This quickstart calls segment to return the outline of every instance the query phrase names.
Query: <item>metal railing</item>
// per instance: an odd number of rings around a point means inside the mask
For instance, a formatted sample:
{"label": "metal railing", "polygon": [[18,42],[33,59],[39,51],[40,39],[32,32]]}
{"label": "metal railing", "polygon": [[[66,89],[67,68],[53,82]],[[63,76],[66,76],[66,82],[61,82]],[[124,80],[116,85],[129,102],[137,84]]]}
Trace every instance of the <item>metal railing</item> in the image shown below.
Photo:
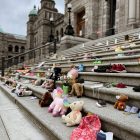
{"label": "metal railing", "polygon": [[[56,43],[55,41],[53,42],[47,43],[44,45],[43,45],[40,47],[35,48],[27,51],[23,53],[21,53],[13,57],[6,59],[5,56],[2,56],[1,61],[1,76],[4,76],[5,72],[4,74],[6,68],[8,68],[14,66],[14,65],[17,66],[20,64],[22,64],[26,62],[30,62],[31,61],[29,60],[33,60],[31,62],[33,63],[35,63],[37,57],[39,61],[40,59],[41,61],[42,57],[43,57],[47,55],[48,54],[49,56],[51,52],[56,53]],[[22,60],[19,61],[19,57],[23,57],[24,59],[25,60],[20,61]],[[25,59],[26,57],[27,59],[26,61]]]}

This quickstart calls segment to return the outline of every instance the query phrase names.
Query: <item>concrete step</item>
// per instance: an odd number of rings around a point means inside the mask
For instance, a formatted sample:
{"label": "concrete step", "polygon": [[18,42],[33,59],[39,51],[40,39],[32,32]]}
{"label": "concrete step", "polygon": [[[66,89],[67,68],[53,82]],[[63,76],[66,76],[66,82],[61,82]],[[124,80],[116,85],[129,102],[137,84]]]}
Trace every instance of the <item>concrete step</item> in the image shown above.
{"label": "concrete step", "polygon": [[[120,64],[124,64],[126,68],[127,72],[132,73],[140,73],[140,64],[137,62],[130,62],[126,63],[118,63]],[[84,71],[89,72],[91,72],[94,66],[101,66],[110,65],[110,63],[106,63],[104,64],[84,64]],[[69,70],[71,65],[69,64],[65,65],[61,65],[58,67],[62,68],[62,71],[68,71]],[[51,68],[51,66],[46,66],[46,70],[48,68]],[[77,67],[78,67],[78,65],[74,65]],[[113,62],[112,64],[114,64]]]}
{"label": "concrete step", "polygon": [[[110,46],[93,46],[91,45],[83,47],[82,46],[82,45],[78,47],[80,48],[74,48],[71,50],[67,49],[69,50],[65,50],[68,51],[64,53],[66,54],[62,53],[67,57],[69,57],[72,56],[70,57],[77,56],[78,53],[78,55],[81,54],[88,53],[89,51],[89,53],[98,51],[99,52],[103,51],[102,50],[106,51],[107,49],[112,47],[117,45],[115,44],[114,44]],[[132,48],[134,49],[139,48],[140,41],[139,40],[135,42],[132,42],[136,44],[136,46]],[[128,46],[125,50],[129,49],[129,48]],[[123,43],[122,45],[124,45]]]}
{"label": "concrete step", "polygon": [[[115,87],[111,87],[109,88],[103,87],[98,89],[95,87],[97,83],[98,82],[95,82],[85,81],[84,86],[84,94],[87,98],[88,97],[96,99],[100,98],[101,99],[108,101],[110,103],[114,104],[116,100],[116,96],[119,95],[126,95],[130,98],[129,99],[127,103],[131,106],[135,106],[140,107],[140,92],[135,92],[133,91],[133,87],[127,86],[127,88],[123,88],[123,89]],[[38,97],[39,98],[43,97],[42,96],[43,93],[44,95],[47,91],[47,90],[39,86],[35,86],[31,84],[24,84],[20,83],[20,84],[25,85],[31,90],[33,91],[34,95]],[[56,84],[58,86],[62,86],[62,82],[61,81],[57,81]]]}
{"label": "concrete step", "polygon": [[0,139],[3,140],[28,140],[26,139],[35,140],[50,140],[49,136],[48,136],[42,131],[38,128],[38,126],[33,123],[27,114],[26,114],[19,109],[19,107],[9,100],[5,94],[0,90],[0,125]]}
{"label": "concrete step", "polygon": [[[101,60],[103,64],[108,63],[122,63],[135,62],[139,62],[140,55],[135,55],[131,56],[127,56],[117,57],[103,58],[98,59]],[[89,59],[83,60],[85,59],[81,60],[69,61],[62,61],[58,60],[58,61],[54,63],[58,64],[62,65],[71,64],[75,64],[75,65],[80,63],[85,64],[91,64],[97,59]],[[53,63],[51,62],[45,64],[48,66],[48,65],[52,66]]]}
{"label": "concrete step", "polygon": [[[47,113],[47,108],[41,108],[38,104],[38,99],[33,100],[31,101],[30,97],[18,97],[14,94],[11,94],[10,89],[8,89],[5,87],[1,85],[1,87],[7,96],[16,103],[18,107],[29,115],[40,127],[42,129],[48,134],[50,135],[49,140],[68,140],[73,129],[73,127],[66,127],[66,125],[62,123],[62,121],[60,117],[56,118],[51,116],[53,115],[49,113]],[[61,130],[66,130],[65,133]],[[42,139],[37,139],[40,140]]]}
{"label": "concrete step", "polygon": [[[98,108],[96,105],[97,100],[96,100],[83,97],[79,100],[83,100],[85,102],[84,106],[84,110],[88,112],[91,112],[97,114],[101,119],[102,125],[102,129],[106,131],[112,131],[117,138],[123,140],[129,140],[127,139],[135,140],[139,140],[140,134],[140,122],[137,114],[126,115],[125,113],[114,109],[112,105],[108,103],[107,106],[107,107],[102,108]],[[38,99],[35,100],[31,102],[30,98],[28,97],[17,97],[10,93],[10,92],[8,89],[1,85],[1,86],[5,92],[5,94],[6,94],[15,100],[17,105],[21,108],[28,113],[39,122],[40,122],[41,127],[43,125],[47,130],[53,132],[53,135],[55,135],[57,140],[58,139],[64,140],[69,139],[71,133],[73,129],[74,128],[67,127],[63,124],[61,118],[57,117],[57,118],[52,117],[52,115],[47,113],[46,108],[40,108],[38,104]],[[74,97],[68,99],[72,102],[78,99]],[[64,134],[62,130],[66,130]]]}
{"label": "concrete step", "polygon": [[94,81],[103,82],[113,83],[111,82],[119,83],[123,83],[127,85],[135,86],[139,86],[140,84],[140,74],[132,73],[134,74],[130,73],[104,73],[88,72],[79,72],[80,77],[87,81],[91,81],[96,82]]}

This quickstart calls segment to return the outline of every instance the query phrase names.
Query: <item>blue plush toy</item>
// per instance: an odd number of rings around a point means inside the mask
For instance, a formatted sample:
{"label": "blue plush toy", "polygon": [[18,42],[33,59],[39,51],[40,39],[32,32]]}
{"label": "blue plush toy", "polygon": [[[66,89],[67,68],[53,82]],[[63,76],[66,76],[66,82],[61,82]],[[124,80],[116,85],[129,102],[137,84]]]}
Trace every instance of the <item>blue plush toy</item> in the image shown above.
{"label": "blue plush toy", "polygon": [[79,64],[78,68],[78,72],[83,72],[84,70],[84,65],[83,64]]}

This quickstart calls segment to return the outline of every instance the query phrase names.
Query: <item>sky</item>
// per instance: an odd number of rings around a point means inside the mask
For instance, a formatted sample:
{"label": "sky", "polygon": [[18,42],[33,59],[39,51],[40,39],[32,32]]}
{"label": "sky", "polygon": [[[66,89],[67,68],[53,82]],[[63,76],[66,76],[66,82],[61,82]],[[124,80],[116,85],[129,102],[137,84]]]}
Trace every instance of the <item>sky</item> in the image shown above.
{"label": "sky", "polygon": [[[26,28],[27,28],[26,24],[28,20],[28,15],[31,10],[32,10],[34,5],[38,6],[36,7],[40,6],[40,0],[0,0],[0,26],[3,30],[5,32],[16,34],[22,35],[26,35]],[[55,0],[56,4],[56,7],[60,13],[64,13],[64,0]]]}

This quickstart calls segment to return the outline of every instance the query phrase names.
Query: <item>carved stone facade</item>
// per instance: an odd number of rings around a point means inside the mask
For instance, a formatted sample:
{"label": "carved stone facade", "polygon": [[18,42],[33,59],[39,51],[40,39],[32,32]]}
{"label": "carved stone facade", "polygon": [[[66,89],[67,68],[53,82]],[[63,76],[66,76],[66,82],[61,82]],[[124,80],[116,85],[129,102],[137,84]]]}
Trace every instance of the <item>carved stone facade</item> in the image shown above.
{"label": "carved stone facade", "polygon": [[[39,47],[45,44],[49,41],[51,32],[51,28],[52,30],[52,34],[57,38],[55,39],[60,40],[61,37],[63,37],[64,31],[63,25],[64,19],[64,15],[58,12],[58,11],[55,7],[55,1],[53,0],[41,0],[41,8],[37,10],[36,7],[30,12],[29,17],[29,21],[27,23],[27,45],[28,49],[32,49],[38,47]],[[52,25],[50,19],[50,18],[54,18],[53,19]]]}
{"label": "carved stone facade", "polygon": [[[24,52],[27,48],[26,47],[26,37],[24,36],[17,35],[1,32],[0,33],[0,54],[1,58],[3,56],[5,56],[6,59],[14,56]],[[20,56],[20,57],[15,58],[15,62],[23,62],[25,60],[24,56]],[[1,67],[1,63],[0,65]]]}
{"label": "carved stone facade", "polygon": [[[93,39],[102,37],[125,31],[136,28],[140,27],[140,1],[138,0],[65,0],[65,11],[66,11],[68,3],[72,3],[72,12],[71,14],[72,24],[75,30],[75,35],[87,37],[85,38],[93,38]],[[79,16],[81,16],[83,11],[85,13],[81,19],[83,20],[79,20]],[[65,21],[66,21],[68,17],[66,13]],[[77,26],[82,26],[78,30],[79,27]]]}

